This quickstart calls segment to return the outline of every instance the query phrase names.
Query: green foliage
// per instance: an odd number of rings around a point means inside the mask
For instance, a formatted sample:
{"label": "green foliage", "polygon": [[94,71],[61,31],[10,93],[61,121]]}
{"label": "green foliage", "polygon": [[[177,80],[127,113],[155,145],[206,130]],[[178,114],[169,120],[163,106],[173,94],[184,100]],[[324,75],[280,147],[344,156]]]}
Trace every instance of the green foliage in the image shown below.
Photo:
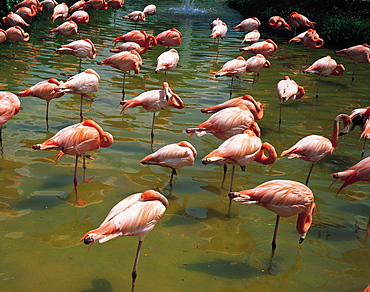
{"label": "green foliage", "polygon": [[6,15],[7,15],[9,11],[13,11],[14,7],[19,1],[15,0],[1,0],[0,3],[0,16],[1,18]]}
{"label": "green foliage", "polygon": [[297,0],[284,0],[280,1],[272,0],[262,0],[258,1],[250,0],[228,0],[229,6],[234,8],[241,12],[244,17],[257,17],[261,22],[261,29],[267,30],[268,19],[272,16],[279,15],[286,19],[291,12],[296,11],[306,16],[312,21],[317,23],[315,28],[319,34],[325,41],[326,45],[346,47],[364,43],[370,43],[370,2],[358,0],[317,0],[305,1]]}

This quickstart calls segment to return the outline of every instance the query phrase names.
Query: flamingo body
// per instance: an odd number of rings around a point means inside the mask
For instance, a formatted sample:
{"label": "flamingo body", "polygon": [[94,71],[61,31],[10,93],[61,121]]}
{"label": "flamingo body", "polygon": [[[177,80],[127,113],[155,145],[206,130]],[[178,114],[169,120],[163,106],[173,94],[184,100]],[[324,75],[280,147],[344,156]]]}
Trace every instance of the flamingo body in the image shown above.
{"label": "flamingo body", "polygon": [[264,56],[260,54],[256,54],[256,55],[251,57],[246,60],[246,67],[245,72],[251,72],[256,73],[258,74],[261,69],[264,68],[270,68],[271,64]]}
{"label": "flamingo body", "polygon": [[128,19],[134,22],[138,22],[142,21],[145,22],[146,20],[146,18],[144,12],[140,11],[134,11],[122,17],[125,19]]}
{"label": "flamingo body", "polygon": [[269,19],[268,24],[272,29],[276,31],[279,30],[287,30],[291,31],[291,28],[289,24],[280,16],[274,16]]}
{"label": "flamingo body", "polygon": [[86,11],[80,10],[73,12],[71,16],[65,19],[68,20],[72,20],[76,23],[78,24],[85,23],[85,24],[89,22],[89,15]]}
{"label": "flamingo body", "polygon": [[[20,102],[18,97],[14,94],[10,92],[4,91],[0,91],[0,128],[9,120],[20,111]],[[0,141],[1,139],[1,134],[0,136]]]}
{"label": "flamingo body", "polygon": [[278,47],[271,39],[267,39],[266,41],[257,42],[252,44],[252,45],[242,48],[241,48],[238,50],[242,52],[242,54],[250,53],[253,54],[260,54],[266,57],[272,56],[278,48]]}
{"label": "flamingo body", "polygon": [[66,3],[61,3],[54,7],[52,18],[51,16],[52,22],[59,18],[66,19],[67,16],[69,11]]}
{"label": "flamingo body", "polygon": [[311,29],[306,30],[308,31],[302,33],[297,36],[292,38],[289,42],[296,42],[303,43],[305,46],[316,49],[322,47],[324,44],[324,40],[320,38],[318,34],[315,30]]}
{"label": "flamingo body", "polygon": [[107,65],[120,70],[124,72],[127,72],[133,70],[135,74],[139,74],[140,72],[140,67],[142,64],[142,59],[137,51],[133,50],[131,51],[123,51],[119,53],[117,53],[103,60],[104,61],[97,62],[98,65]]}
{"label": "flamingo body", "polygon": [[0,29],[0,43],[4,42],[7,38],[6,31],[2,29]]}
{"label": "flamingo body", "polygon": [[3,17],[2,20],[3,23],[10,26],[30,26],[30,24],[26,23],[24,19],[18,14],[14,13],[11,11],[10,11],[7,16]]}
{"label": "flamingo body", "polygon": [[20,41],[26,42],[29,41],[30,35],[26,32],[19,26],[15,26],[11,27],[6,30],[6,34],[7,40],[15,42]]}
{"label": "flamingo body", "polygon": [[296,12],[292,12],[288,17],[287,21],[290,26],[297,28],[304,26],[307,26],[313,29],[314,29],[314,25],[317,23],[311,21],[305,16]]}
{"label": "flamingo body", "polygon": [[245,32],[249,32],[259,28],[259,27],[261,24],[258,18],[254,17],[253,18],[249,18],[244,20],[240,23],[234,27],[231,28],[235,31],[239,31],[241,30]]}
{"label": "flamingo body", "polygon": [[279,81],[276,86],[276,91],[279,98],[280,102],[290,100],[298,99],[302,98],[305,93],[305,91],[303,87],[297,85],[295,81],[291,79],[287,76],[285,76],[284,79]]}
{"label": "flamingo body", "polygon": [[16,10],[15,13],[19,15],[23,18],[24,21],[27,21],[36,16],[36,15],[38,11],[37,7],[35,5],[31,5],[31,7],[21,7]]}
{"label": "flamingo body", "polygon": [[124,4],[124,0],[109,0],[107,3],[109,8],[110,6],[113,9],[117,9],[122,8]]}
{"label": "flamingo body", "polygon": [[370,47],[367,43],[362,45],[358,45],[350,47],[345,49],[339,50],[335,52],[336,54],[343,55],[352,60],[355,62],[363,62],[370,63]]}
{"label": "flamingo body", "polygon": [[159,55],[157,59],[157,65],[155,71],[155,73],[158,73],[162,71],[170,71],[175,69],[176,68],[179,61],[179,55],[177,51],[178,50],[172,49],[168,50],[170,51],[166,51]]}
{"label": "flamingo body", "polygon": [[61,54],[69,54],[74,56],[78,58],[82,58],[87,57],[91,59],[94,59],[96,55],[96,50],[94,45],[90,39],[86,39],[82,40],[77,40],[65,45],[61,45],[63,46],[55,51]]}
{"label": "flamingo body", "polygon": [[53,99],[62,97],[64,94],[64,92],[57,92],[53,90],[62,84],[62,82],[54,78],[50,78],[50,79],[43,81],[39,82],[23,91],[18,93],[19,97],[33,96],[37,97],[46,101],[49,102]]}
{"label": "flamingo body", "polygon": [[258,30],[254,30],[252,31],[247,33],[244,38],[242,42],[241,41],[242,45],[244,43],[254,43],[258,41],[260,37],[260,34]]}
{"label": "flamingo body", "polygon": [[303,73],[310,73],[315,74],[319,76],[324,76],[326,77],[330,75],[338,76],[343,74],[345,70],[344,66],[340,64],[338,65],[336,61],[329,56],[326,56],[316,61],[310,66],[307,69],[303,70]]}
{"label": "flamingo body", "polygon": [[209,37],[213,39],[217,38],[218,39],[223,39],[225,36],[227,32],[227,27],[226,23],[222,22],[221,24],[216,25],[212,28],[212,32],[210,36]]}
{"label": "flamingo body", "polygon": [[55,33],[56,33],[67,36],[74,35],[76,35],[78,31],[78,27],[76,23],[72,20],[70,20],[65,22],[64,22],[60,25],[57,27],[50,30],[50,32]]}
{"label": "flamingo body", "polygon": [[240,56],[235,59],[233,59],[225,63],[220,70],[216,72],[215,77],[219,77],[224,76],[230,77],[241,76],[244,72],[245,74],[246,67],[246,63],[245,59],[241,56]]}
{"label": "flamingo body", "polygon": [[149,5],[148,4],[145,8],[144,6],[143,13],[146,15],[152,15],[156,14],[156,6],[152,4]]}
{"label": "flamingo body", "polygon": [[157,43],[161,45],[169,48],[170,47],[181,44],[182,39],[182,35],[177,29],[173,28],[162,32],[156,36]]}
{"label": "flamingo body", "polygon": [[100,77],[98,73],[91,69],[88,69],[83,72],[75,75],[71,77],[65,82],[60,85],[53,90],[59,92],[68,92],[78,94],[85,96],[90,93],[98,91],[100,79]]}
{"label": "flamingo body", "polygon": [[45,0],[41,2],[41,3],[44,9],[45,8],[47,10],[52,10],[54,9],[56,5],[58,5],[57,1],[53,0]]}

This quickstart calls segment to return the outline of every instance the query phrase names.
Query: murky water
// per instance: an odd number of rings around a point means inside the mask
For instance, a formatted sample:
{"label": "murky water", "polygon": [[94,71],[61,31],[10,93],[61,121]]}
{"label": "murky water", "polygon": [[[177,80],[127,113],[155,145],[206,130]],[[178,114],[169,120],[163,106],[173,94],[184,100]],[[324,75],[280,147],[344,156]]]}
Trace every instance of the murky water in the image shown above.
{"label": "murky water", "polygon": [[[81,38],[91,38],[98,52],[95,60],[83,59],[82,69],[92,68],[101,75],[100,89],[92,98],[84,100],[84,116],[94,120],[115,137],[114,145],[89,153],[96,159],[87,163],[87,182],[82,182],[82,172],[79,168],[79,197],[87,203],[83,206],[76,204],[72,180],[74,157],[64,156],[56,163],[56,152],[33,151],[31,145],[44,141],[62,128],[79,122],[79,95],[68,94],[51,102],[49,132],[45,131],[45,102],[30,96],[21,99],[21,111],[3,127],[3,152],[1,156],[0,245],[1,258],[0,267],[0,291],[129,291],[131,281],[131,271],[137,244],[137,237],[118,238],[103,244],[95,244],[91,252],[78,240],[87,231],[98,226],[115,203],[128,195],[153,188],[170,197],[170,204],[164,216],[144,242],[138,270],[137,291],[270,291],[362,291],[370,282],[369,239],[365,231],[369,210],[369,187],[366,181],[349,186],[336,196],[340,183],[330,187],[332,173],[349,168],[359,160],[362,146],[358,129],[341,138],[334,154],[316,163],[309,184],[314,193],[317,207],[312,226],[303,244],[298,244],[299,236],[295,229],[296,218],[283,219],[280,225],[272,269],[268,270],[275,214],[257,206],[248,207],[232,204],[232,218],[226,218],[228,201],[227,190],[221,188],[222,165],[201,165],[200,159],[220,145],[220,141],[211,135],[188,137],[184,129],[196,126],[208,118],[199,110],[229,99],[230,78],[214,79],[214,74],[225,62],[238,56],[244,33],[230,30],[243,19],[238,13],[227,8],[225,2],[209,1],[195,2],[195,7],[203,12],[189,17],[179,16],[173,8],[182,7],[178,1],[155,1],[158,13],[136,27],[155,35],[174,26],[183,33],[183,43],[175,48],[181,53],[178,68],[166,75],[171,88],[185,101],[185,109],[166,108],[156,116],[154,149],[183,140],[189,140],[198,151],[196,164],[178,171],[171,197],[168,184],[170,173],[168,169],[136,164],[139,160],[151,152],[150,141],[151,113],[139,108],[128,109],[122,116],[116,107],[120,101],[123,73],[108,66],[99,66],[95,63],[111,55],[112,39],[134,29],[135,25],[121,17],[129,12],[143,9],[148,3],[136,0],[117,12],[115,23],[113,10],[99,11],[98,22],[94,11],[90,11],[90,23],[80,27]],[[265,105],[265,117],[258,122],[262,130],[262,140],[271,143],[279,154],[305,135],[320,134],[330,138],[333,120],[338,113],[349,113],[352,109],[369,105],[369,64],[360,63],[357,67],[355,82],[350,86],[353,62],[343,57],[334,55],[334,49],[323,48],[310,51],[307,64],[308,50],[299,45],[287,45],[288,35],[262,33],[261,39],[273,38],[280,48],[271,59],[271,68],[262,70],[258,81],[252,86],[252,74],[247,74],[235,82],[233,97],[250,94]],[[31,38],[30,42],[17,44],[14,59],[10,43],[0,43],[0,90],[16,93],[38,82],[52,77],[63,80],[77,73],[78,63],[76,57],[54,53],[55,49],[78,38],[49,34],[49,30],[62,22],[51,23],[50,14],[45,12],[33,22],[29,31]],[[250,188],[272,179],[290,179],[304,182],[310,165],[306,161],[282,158],[269,166],[251,162],[244,173],[237,167],[234,183],[234,190]],[[140,74],[126,78],[126,100],[146,91],[160,88],[164,78],[163,73],[155,74],[156,57],[167,49],[159,46],[143,55],[143,66]],[[329,54],[346,68],[345,75],[323,78],[320,86],[319,99],[315,102],[317,76],[300,73],[312,62]],[[278,132],[279,102],[275,90],[276,83],[287,74],[306,90],[306,99],[284,103],[282,129]],[[229,30],[217,53],[217,42],[208,38],[210,32],[209,23],[218,16],[228,24]],[[370,154],[368,146],[365,155]]]}

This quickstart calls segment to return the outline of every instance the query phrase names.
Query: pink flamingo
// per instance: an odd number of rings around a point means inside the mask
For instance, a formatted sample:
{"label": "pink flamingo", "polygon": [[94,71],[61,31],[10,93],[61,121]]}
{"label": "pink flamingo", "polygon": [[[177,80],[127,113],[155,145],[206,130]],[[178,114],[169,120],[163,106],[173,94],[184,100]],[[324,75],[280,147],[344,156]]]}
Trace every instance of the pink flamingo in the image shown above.
{"label": "pink flamingo", "polygon": [[143,13],[146,15],[152,15],[156,14],[156,6],[152,4],[148,4],[150,5],[145,6],[143,10]]}
{"label": "pink flamingo", "polygon": [[78,11],[73,12],[71,16],[65,19],[68,20],[73,20],[76,24],[80,24],[84,23],[85,24],[89,22],[89,15],[86,11],[82,10],[78,10]]}
{"label": "pink flamingo", "polygon": [[53,23],[56,19],[61,18],[64,20],[65,20],[68,14],[68,7],[66,3],[61,3],[54,7],[53,14],[51,18],[51,19]]}
{"label": "pink flamingo", "polygon": [[6,31],[2,29],[0,29],[0,43],[4,43],[2,42],[6,41],[7,38]]}
{"label": "pink flamingo", "polygon": [[265,57],[269,57],[273,55],[278,48],[278,47],[275,42],[274,43],[271,39],[267,39],[267,40],[259,42],[253,43],[252,45],[242,48],[238,49],[244,54],[248,53],[253,54],[260,54],[264,56]]}
{"label": "pink flamingo", "polygon": [[245,32],[249,32],[255,30],[255,29],[257,30],[261,24],[258,18],[254,17],[253,18],[249,18],[244,20],[240,23],[234,27],[231,28],[235,31],[239,31],[241,30]]}
{"label": "pink flamingo", "polygon": [[277,35],[277,31],[280,30],[287,30],[291,31],[291,28],[289,24],[280,16],[273,16],[269,19],[268,24],[275,32],[275,36]]}
{"label": "pink flamingo", "polygon": [[246,60],[246,68],[245,72],[250,72],[254,73],[253,80],[253,84],[254,84],[256,76],[259,78],[259,73],[262,68],[269,68],[271,67],[271,63],[262,55],[260,54],[256,54],[256,55],[251,57]]}
{"label": "pink flamingo", "polygon": [[182,34],[177,29],[173,28],[162,32],[156,36],[157,43],[160,45],[167,47],[168,49],[172,46],[178,45],[181,44],[182,38]]}
{"label": "pink flamingo", "polygon": [[165,75],[164,81],[166,81],[166,76],[168,71],[172,71],[176,68],[179,61],[179,55],[176,49],[171,49],[169,50],[164,52],[160,55],[158,56],[157,61],[157,65],[155,71],[155,73],[160,73],[158,72],[164,71]]}
{"label": "pink flamingo", "polygon": [[141,47],[146,47],[148,39],[149,39],[149,46],[150,48],[154,48],[157,44],[156,39],[155,37],[151,35],[147,35],[147,33],[143,30],[133,30],[123,35],[112,40],[112,41],[115,45],[119,42],[133,42],[137,43]]}
{"label": "pink flamingo", "polygon": [[19,15],[24,19],[22,20],[27,21],[36,16],[36,15],[38,11],[37,7],[35,5],[31,5],[31,7],[25,7],[23,6],[18,8],[15,12],[15,13]]}
{"label": "pink flamingo", "polygon": [[3,152],[2,145],[2,128],[4,124],[20,111],[20,102],[18,97],[14,94],[10,92],[4,91],[0,91],[0,138],[1,152]]}
{"label": "pink flamingo", "polygon": [[3,23],[10,26],[25,26],[27,27],[31,25],[27,23],[26,23],[24,19],[18,14],[14,13],[11,11],[10,11],[7,16],[3,17],[2,20]]}
{"label": "pink flamingo", "polygon": [[286,156],[291,159],[292,158],[298,158],[303,160],[312,162],[306,181],[306,185],[308,185],[310,175],[314,166],[316,162],[329,155],[331,155],[337,146],[338,142],[339,125],[339,121],[342,120],[345,129],[351,122],[351,118],[345,114],[340,114],[335,118],[332,133],[332,137],[331,141],[323,136],[315,135],[310,135],[305,137],[300,140],[294,145],[281,153],[281,157]]}
{"label": "pink flamingo", "polygon": [[79,240],[90,246],[95,242],[103,243],[111,239],[121,236],[138,236],[139,240],[136,255],[132,272],[132,285],[131,292],[133,292],[137,276],[137,268],[142,244],[146,236],[154,227],[164,213],[168,204],[168,202],[166,198],[158,192],[153,190],[147,190],[142,193],[138,193],[128,196],[113,207],[105,219],[98,228],[88,232]]}
{"label": "pink flamingo", "polygon": [[69,20],[69,21],[64,22],[60,25],[57,27],[50,30],[51,31],[49,32],[56,33],[66,36],[75,35],[78,33],[78,26],[73,20]]}
{"label": "pink flamingo", "polygon": [[253,30],[253,31],[246,33],[246,34],[242,42],[241,43],[241,44],[246,43],[254,43],[258,41],[260,37],[260,32],[257,30]]}
{"label": "pink flamingo", "polygon": [[314,29],[314,25],[317,23],[311,21],[305,16],[296,12],[292,12],[288,17],[287,21],[289,25],[295,29],[294,34],[295,36],[296,34],[296,29],[300,27],[307,26],[313,29]]}

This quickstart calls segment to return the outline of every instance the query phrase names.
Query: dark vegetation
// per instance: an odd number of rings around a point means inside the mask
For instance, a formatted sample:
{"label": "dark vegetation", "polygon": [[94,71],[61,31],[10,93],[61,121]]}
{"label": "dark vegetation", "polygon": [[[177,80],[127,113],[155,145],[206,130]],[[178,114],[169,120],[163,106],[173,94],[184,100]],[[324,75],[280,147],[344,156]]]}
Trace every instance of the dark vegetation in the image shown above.
{"label": "dark vegetation", "polygon": [[[295,11],[308,17],[311,21],[316,22],[315,29],[324,40],[326,45],[338,47],[347,47],[365,43],[370,44],[370,1],[352,0],[313,0],[309,1],[295,0],[283,0],[279,1],[273,0],[262,0],[258,1],[252,0],[228,0],[229,6],[239,11],[245,18],[256,17],[261,21],[261,31],[271,31],[267,24],[270,17],[277,15],[282,17],[286,20],[290,13]],[[299,32],[304,32],[307,28],[301,28]]]}

